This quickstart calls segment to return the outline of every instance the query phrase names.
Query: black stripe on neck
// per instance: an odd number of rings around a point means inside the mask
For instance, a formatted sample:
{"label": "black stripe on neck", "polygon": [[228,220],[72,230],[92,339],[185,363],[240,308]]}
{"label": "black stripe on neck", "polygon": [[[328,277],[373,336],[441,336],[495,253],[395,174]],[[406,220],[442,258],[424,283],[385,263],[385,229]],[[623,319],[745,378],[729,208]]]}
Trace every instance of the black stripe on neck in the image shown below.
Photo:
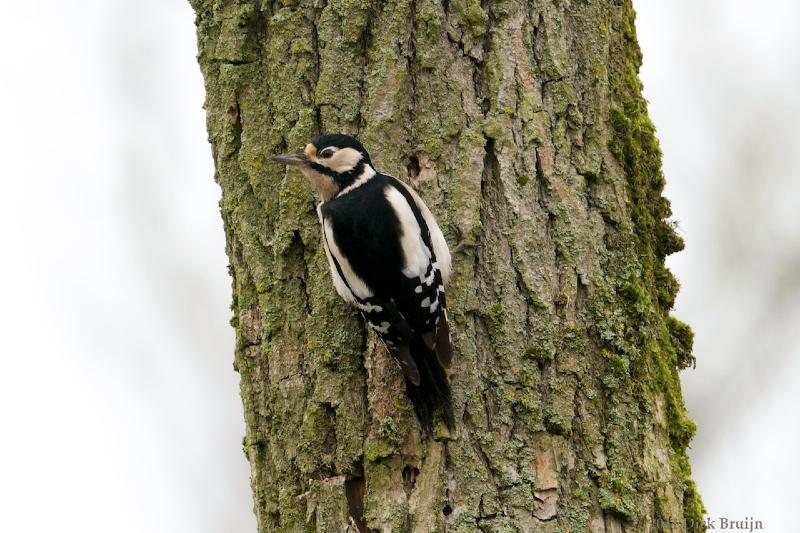
{"label": "black stripe on neck", "polygon": [[331,177],[336,183],[340,190],[351,184],[360,176],[364,169],[365,163],[363,159],[362,159],[351,169],[346,172],[341,173],[312,161],[310,167],[317,172]]}

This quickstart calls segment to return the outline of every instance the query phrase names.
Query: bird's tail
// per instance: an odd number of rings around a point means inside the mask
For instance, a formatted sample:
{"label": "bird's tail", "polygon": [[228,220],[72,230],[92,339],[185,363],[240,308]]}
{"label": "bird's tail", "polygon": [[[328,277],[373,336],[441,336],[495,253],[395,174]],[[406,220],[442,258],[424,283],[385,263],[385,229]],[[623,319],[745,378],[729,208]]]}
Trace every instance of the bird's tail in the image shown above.
{"label": "bird's tail", "polygon": [[421,425],[428,433],[432,433],[434,415],[438,412],[449,430],[454,431],[455,427],[449,379],[445,368],[436,353],[427,346],[421,336],[414,334],[409,345],[410,353],[419,372],[419,385],[415,385],[409,379],[405,380],[408,395],[413,405]]}

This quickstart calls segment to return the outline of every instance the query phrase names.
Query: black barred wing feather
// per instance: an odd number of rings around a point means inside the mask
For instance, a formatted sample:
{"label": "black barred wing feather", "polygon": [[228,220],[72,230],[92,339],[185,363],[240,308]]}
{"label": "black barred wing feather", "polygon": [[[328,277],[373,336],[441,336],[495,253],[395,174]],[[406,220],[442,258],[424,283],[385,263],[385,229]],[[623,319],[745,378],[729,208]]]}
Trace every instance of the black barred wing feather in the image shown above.
{"label": "black barred wing feather", "polygon": [[405,267],[402,272],[396,297],[399,308],[416,333],[420,335],[428,349],[435,351],[440,363],[447,369],[452,362],[452,349],[447,316],[444,280],[450,271],[450,255],[440,229],[422,200],[408,187],[393,179],[390,186],[394,190],[387,190],[386,196],[400,219],[403,234],[401,239],[405,260]]}
{"label": "black barred wing feather", "polygon": [[399,310],[394,301],[390,300],[381,300],[373,297],[357,302],[357,306],[370,326],[384,342],[391,353],[398,362],[406,378],[415,385],[420,385],[420,377],[418,368],[410,352],[409,348],[413,332],[411,326]]}
{"label": "black barred wing feather", "polygon": [[420,335],[428,349],[435,352],[439,361],[445,368],[449,368],[452,358],[452,351],[446,307],[445,291],[441,274],[435,261],[431,260],[423,274],[417,277],[410,278],[403,276],[401,283],[403,287],[401,302],[401,311],[416,332]]}

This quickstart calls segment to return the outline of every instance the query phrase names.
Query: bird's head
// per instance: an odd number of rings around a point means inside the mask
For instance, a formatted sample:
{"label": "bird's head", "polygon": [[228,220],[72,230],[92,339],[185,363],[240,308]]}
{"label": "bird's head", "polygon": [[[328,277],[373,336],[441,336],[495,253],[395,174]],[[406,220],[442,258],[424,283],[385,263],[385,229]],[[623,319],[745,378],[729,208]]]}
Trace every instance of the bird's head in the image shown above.
{"label": "bird's head", "polygon": [[374,173],[368,153],[358,140],[350,136],[342,134],[327,134],[318,136],[311,140],[301,152],[272,156],[273,160],[298,167],[320,193],[324,201],[330,199],[365,173]]}

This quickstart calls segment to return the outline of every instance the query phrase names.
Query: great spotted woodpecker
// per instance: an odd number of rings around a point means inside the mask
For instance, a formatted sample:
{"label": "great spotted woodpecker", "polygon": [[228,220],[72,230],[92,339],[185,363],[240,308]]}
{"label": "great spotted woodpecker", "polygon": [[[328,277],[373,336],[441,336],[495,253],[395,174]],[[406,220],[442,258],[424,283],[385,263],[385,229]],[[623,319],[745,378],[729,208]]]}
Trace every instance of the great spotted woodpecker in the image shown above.
{"label": "great spotted woodpecker", "polygon": [[451,273],[451,257],[446,241],[431,212],[414,190],[395,178],[376,171],[365,148],[354,138],[340,133],[317,136],[299,153],[274,156],[275,161],[298,167],[323,198],[317,209],[322,229],[323,242],[335,288],[343,299],[356,306],[399,364],[405,376],[407,391],[423,427],[430,431],[434,413],[439,411],[448,428],[453,429],[454,422],[448,373],[453,353],[446,310],[444,284]]}

